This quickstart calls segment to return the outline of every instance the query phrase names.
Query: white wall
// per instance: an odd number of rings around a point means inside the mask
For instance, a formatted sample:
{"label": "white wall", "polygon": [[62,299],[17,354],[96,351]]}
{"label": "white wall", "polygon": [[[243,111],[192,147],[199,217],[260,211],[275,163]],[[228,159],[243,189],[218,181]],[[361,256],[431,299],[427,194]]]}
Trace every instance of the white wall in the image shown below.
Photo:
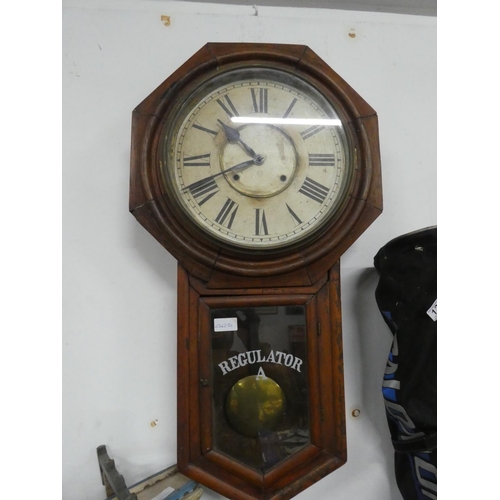
{"label": "white wall", "polygon": [[[182,63],[207,42],[232,41],[297,43],[308,45],[358,91],[379,115],[385,211],[341,259],[348,453],[348,463],[298,496],[302,500],[331,499],[400,500],[392,473],[392,455],[381,395],[381,383],[391,338],[373,299],[377,278],[371,263],[377,250],[396,235],[436,224],[436,18],[314,9],[292,9],[171,2],[82,0],[63,2],[63,227],[64,231],[63,436],[63,500],[97,500],[106,497],[100,481],[95,448],[105,443],[129,485],[176,462],[176,262],[128,213],[130,126],[132,109]],[[207,490],[203,498],[220,500],[220,496]],[[168,28],[161,20],[161,14],[172,17]],[[350,416],[354,407],[362,411],[358,419]]]}

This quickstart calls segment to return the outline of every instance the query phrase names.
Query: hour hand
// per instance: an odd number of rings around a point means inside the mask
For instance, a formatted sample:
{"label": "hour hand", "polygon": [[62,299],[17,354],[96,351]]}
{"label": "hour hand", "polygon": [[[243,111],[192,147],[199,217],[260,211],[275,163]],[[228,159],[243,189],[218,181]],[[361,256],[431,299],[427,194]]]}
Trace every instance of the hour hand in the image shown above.
{"label": "hour hand", "polygon": [[227,138],[229,142],[239,142],[250,156],[254,158],[258,156],[253,149],[241,140],[239,131],[236,129],[227,125],[219,119],[217,120],[221,125]]}
{"label": "hour hand", "polygon": [[229,142],[235,142],[239,141],[240,137],[240,134],[238,130],[227,125],[219,119],[218,120],[218,121],[224,130],[224,132]]}

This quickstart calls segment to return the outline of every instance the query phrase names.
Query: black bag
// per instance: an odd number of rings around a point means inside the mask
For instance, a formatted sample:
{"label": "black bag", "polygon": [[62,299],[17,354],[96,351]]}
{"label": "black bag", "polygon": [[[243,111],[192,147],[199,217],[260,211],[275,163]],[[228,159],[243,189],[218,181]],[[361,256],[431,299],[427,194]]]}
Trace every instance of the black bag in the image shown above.
{"label": "black bag", "polygon": [[395,475],[400,492],[405,500],[420,500],[437,499],[437,294],[437,228],[433,227],[400,236],[392,240],[379,250],[374,259],[374,264],[380,276],[375,295],[378,306],[384,319],[394,336],[393,344],[389,356],[383,383],[383,394],[390,431],[395,451]]}

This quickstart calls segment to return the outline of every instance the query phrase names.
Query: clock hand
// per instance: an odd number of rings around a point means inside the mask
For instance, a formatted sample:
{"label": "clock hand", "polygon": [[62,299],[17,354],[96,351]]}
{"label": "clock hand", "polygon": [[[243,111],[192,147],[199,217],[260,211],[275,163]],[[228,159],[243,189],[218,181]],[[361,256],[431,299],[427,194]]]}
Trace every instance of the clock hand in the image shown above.
{"label": "clock hand", "polygon": [[239,142],[251,157],[255,158],[258,156],[252,148],[248,146],[245,142],[241,140],[239,131],[236,129],[227,125],[219,119],[218,120],[224,130],[224,132],[229,142]]}
{"label": "clock hand", "polygon": [[260,165],[264,162],[264,158],[260,155],[256,155],[254,159],[244,161],[225,170],[219,172],[210,176],[206,177],[187,186],[182,189],[183,192],[194,189],[204,186],[208,182],[217,177],[230,172],[237,170],[242,170],[252,165]]}

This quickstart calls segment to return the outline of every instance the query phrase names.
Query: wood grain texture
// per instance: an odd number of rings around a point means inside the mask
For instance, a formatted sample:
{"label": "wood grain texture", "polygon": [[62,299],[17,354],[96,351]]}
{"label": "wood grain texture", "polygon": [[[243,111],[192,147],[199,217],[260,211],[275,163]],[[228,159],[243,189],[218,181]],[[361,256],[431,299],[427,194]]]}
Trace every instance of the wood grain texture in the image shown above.
{"label": "wood grain texture", "polygon": [[[229,288],[218,294],[179,265],[179,284],[178,317],[183,326],[179,328],[179,346],[183,346],[189,338],[188,348],[180,347],[178,391],[179,395],[178,418],[179,441],[183,460],[179,468],[183,474],[230,498],[245,500],[289,499],[346,462],[346,439],[342,347],[339,261],[330,271],[319,280],[317,285],[308,287],[281,287],[262,289]],[[306,313],[309,422],[310,443],[266,472],[260,472],[239,461],[237,448],[233,457],[216,450],[213,434],[214,430],[213,393],[211,366],[211,310],[280,305],[304,305]]]}
{"label": "wood grain texture", "polygon": [[[377,113],[324,61],[308,47],[299,45],[236,43],[212,43],[204,46],[138,105],[132,113],[132,131],[129,210],[143,227],[178,260],[178,384],[177,407],[178,468],[180,472],[229,498],[239,500],[287,500],[344,464],[347,458],[340,285],[340,257],[359,237],[381,213],[383,204]],[[194,89],[217,73],[248,66],[281,69],[307,80],[337,109],[345,127],[351,152],[352,172],[344,201],[334,218],[329,219],[313,236],[289,247],[273,251],[242,250],[217,241],[198,227],[182,209],[162,179],[159,146],[164,129]],[[277,306],[304,306],[306,313],[307,349],[307,381],[309,417],[309,442],[303,448],[280,461],[269,470],[259,471],[218,450],[214,438],[214,390],[211,355],[212,345],[211,310],[218,308]]]}

